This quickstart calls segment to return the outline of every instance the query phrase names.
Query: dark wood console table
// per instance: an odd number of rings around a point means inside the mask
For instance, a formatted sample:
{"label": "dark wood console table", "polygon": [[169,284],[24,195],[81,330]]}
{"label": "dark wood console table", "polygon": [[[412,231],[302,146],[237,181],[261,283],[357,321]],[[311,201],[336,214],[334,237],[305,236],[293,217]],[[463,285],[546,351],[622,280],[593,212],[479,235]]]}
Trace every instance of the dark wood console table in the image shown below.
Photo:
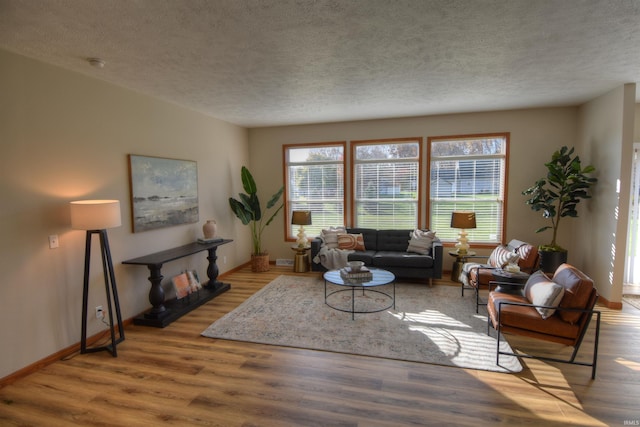
{"label": "dark wood console table", "polygon": [[[129,260],[123,261],[123,264],[140,265],[146,265],[150,272],[151,288],[149,294],[149,300],[152,305],[151,309],[140,316],[134,318],[134,324],[158,327],[164,327],[194,309],[224,292],[230,289],[230,285],[217,281],[219,270],[216,263],[217,258],[216,251],[218,247],[233,240],[223,240],[210,243],[200,243],[196,242]],[[161,284],[163,277],[161,273],[161,269],[164,263],[198,253],[204,250],[208,251],[208,263],[207,274],[209,281],[203,285],[202,289],[184,298],[165,301],[165,293]]]}

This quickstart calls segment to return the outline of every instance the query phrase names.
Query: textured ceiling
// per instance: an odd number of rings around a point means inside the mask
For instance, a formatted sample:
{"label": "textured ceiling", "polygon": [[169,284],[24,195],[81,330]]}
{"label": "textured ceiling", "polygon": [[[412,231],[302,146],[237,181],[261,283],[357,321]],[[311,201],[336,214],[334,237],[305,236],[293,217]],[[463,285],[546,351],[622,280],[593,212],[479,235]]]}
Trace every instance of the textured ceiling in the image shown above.
{"label": "textured ceiling", "polygon": [[[640,81],[640,0],[412,0],[106,0],[0,0],[0,48],[107,81],[241,125],[252,127],[534,107],[577,105],[625,83]],[[104,69],[93,68],[86,61],[86,57],[99,57],[107,61]]]}

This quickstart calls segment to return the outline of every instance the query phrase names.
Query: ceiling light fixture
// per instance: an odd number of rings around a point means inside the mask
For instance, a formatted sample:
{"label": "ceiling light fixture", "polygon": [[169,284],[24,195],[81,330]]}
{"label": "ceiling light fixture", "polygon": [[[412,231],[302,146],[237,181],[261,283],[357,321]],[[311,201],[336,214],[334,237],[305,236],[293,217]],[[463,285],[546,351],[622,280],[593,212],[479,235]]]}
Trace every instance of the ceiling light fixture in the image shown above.
{"label": "ceiling light fixture", "polygon": [[103,60],[99,58],[87,58],[88,63],[92,66],[96,68],[100,68],[101,69],[105,66],[106,62]]}

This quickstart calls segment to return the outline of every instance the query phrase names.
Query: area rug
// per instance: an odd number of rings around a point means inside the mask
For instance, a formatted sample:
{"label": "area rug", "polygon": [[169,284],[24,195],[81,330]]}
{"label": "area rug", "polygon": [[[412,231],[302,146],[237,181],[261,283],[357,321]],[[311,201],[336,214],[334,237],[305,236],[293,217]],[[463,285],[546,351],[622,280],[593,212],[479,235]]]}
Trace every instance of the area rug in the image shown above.
{"label": "area rug", "polygon": [[[516,357],[500,357],[501,366],[496,366],[496,333],[492,328],[491,337],[487,335],[486,313],[475,314],[475,299],[472,291],[461,297],[459,287],[443,286],[429,286],[413,283],[396,283],[395,307],[377,313],[357,314],[352,321],[351,314],[333,309],[325,304],[325,289],[323,279],[295,276],[280,276],[246,300],[234,310],[213,323],[201,334],[206,337],[326,351],[501,372],[519,372],[523,368]],[[374,307],[384,307],[388,299],[381,294],[356,292],[356,310],[364,310]],[[340,292],[331,296],[329,302],[336,307],[349,309],[351,302],[351,292]],[[506,341],[501,341],[501,350],[512,351]],[[383,288],[389,294],[393,293],[392,285]],[[341,289],[333,284],[330,290]]]}
{"label": "area rug", "polygon": [[636,309],[640,309],[640,295],[623,295],[622,300],[626,303],[636,308]]}

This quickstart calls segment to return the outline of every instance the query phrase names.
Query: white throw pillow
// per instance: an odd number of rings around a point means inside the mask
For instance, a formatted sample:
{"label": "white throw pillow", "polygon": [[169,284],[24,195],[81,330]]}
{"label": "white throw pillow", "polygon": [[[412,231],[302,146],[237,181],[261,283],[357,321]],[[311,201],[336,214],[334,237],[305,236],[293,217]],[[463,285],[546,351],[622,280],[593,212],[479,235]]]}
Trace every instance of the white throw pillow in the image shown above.
{"label": "white throw pillow", "polygon": [[[525,295],[528,301],[535,305],[557,307],[564,295],[564,287],[550,280],[540,271],[531,275],[525,286]],[[536,307],[536,309],[543,319],[546,319],[555,313],[555,308],[544,308]]]}
{"label": "white throw pillow", "polygon": [[517,264],[519,260],[519,255],[515,252],[511,251],[505,246],[497,246],[494,250],[490,256],[488,262],[491,265],[495,267],[502,268],[508,264]]}
{"label": "white throw pillow", "polygon": [[426,231],[417,229],[410,233],[410,238],[408,246],[406,251],[425,255],[429,255],[433,242],[436,238],[435,232],[430,230]]}
{"label": "white throw pillow", "polygon": [[330,249],[338,249],[338,234],[346,233],[346,230],[344,226],[339,226],[337,227],[331,227],[327,229],[323,229],[320,236],[325,246]]}

